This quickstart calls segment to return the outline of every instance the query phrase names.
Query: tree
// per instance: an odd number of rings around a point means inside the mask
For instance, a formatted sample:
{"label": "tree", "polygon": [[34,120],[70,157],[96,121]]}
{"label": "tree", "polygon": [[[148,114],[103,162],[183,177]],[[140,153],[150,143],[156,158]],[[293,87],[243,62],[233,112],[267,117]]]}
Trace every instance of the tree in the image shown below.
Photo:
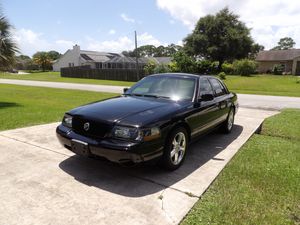
{"label": "tree", "polygon": [[166,47],[165,48],[165,53],[167,56],[171,56],[175,54],[177,52],[181,50],[182,50],[182,46],[173,44],[171,44]]}
{"label": "tree", "polygon": [[271,49],[274,50],[283,50],[292,49],[295,45],[296,44],[294,40],[290,37],[283,37],[285,38],[281,38],[277,44],[279,44],[273,48]]}
{"label": "tree", "polygon": [[182,51],[177,51],[173,56],[172,62],[176,64],[172,66],[174,66],[179,72],[193,73],[195,71],[196,61],[192,57],[187,55],[186,53]]}
{"label": "tree", "polygon": [[19,52],[18,49],[17,44],[13,41],[11,30],[12,30],[12,26],[4,15],[0,11],[0,68],[3,69],[7,69],[11,68],[15,61],[15,54]]}
{"label": "tree", "polygon": [[32,65],[33,64],[32,60],[29,56],[25,55],[18,55],[20,56],[15,56],[15,63],[14,68],[18,70],[27,70],[29,69],[29,65]]}
{"label": "tree", "polygon": [[264,50],[264,46],[262,45],[258,45],[260,44],[256,43],[252,45],[251,48],[251,52],[249,54],[249,58],[251,59],[255,59],[255,58],[257,55],[259,51],[263,51]]}
{"label": "tree", "polygon": [[234,14],[226,7],[220,11],[215,15],[208,15],[199,19],[193,32],[187,36],[184,40],[184,48],[187,53],[193,56],[198,57],[203,57],[212,61],[217,61],[220,62],[218,66],[220,70],[222,65],[225,60],[230,61],[237,59],[244,58],[248,56],[249,52],[251,52],[251,48],[253,41],[250,35],[250,30],[246,27],[244,23],[239,20],[239,16]]}
{"label": "tree", "polygon": [[52,60],[49,55],[48,52],[38,52],[33,55],[33,61],[40,66],[43,71],[51,69],[52,61]]}
{"label": "tree", "polygon": [[59,52],[52,50],[53,51],[49,51],[48,54],[49,58],[53,61],[58,59],[61,55]]}
{"label": "tree", "polygon": [[32,58],[28,57],[30,56],[24,55],[20,54],[22,55],[16,56],[16,59],[25,60],[29,60]]}
{"label": "tree", "polygon": [[[172,44],[171,44],[167,46],[166,47],[162,45],[156,47],[153,45],[144,45],[137,48],[138,53],[139,57],[170,57],[178,51],[182,49],[182,47],[178,45]],[[136,55],[136,50],[132,50],[134,51],[124,51],[121,53],[125,56],[130,57],[135,57]]]}

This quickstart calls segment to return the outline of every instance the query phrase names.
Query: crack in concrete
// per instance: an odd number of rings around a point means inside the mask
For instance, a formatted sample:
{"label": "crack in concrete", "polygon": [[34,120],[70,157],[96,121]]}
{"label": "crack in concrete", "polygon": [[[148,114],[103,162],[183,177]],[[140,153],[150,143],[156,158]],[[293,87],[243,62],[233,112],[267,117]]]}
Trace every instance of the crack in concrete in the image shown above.
{"label": "crack in concrete", "polygon": [[131,173],[129,175],[131,176],[139,179],[142,180],[153,183],[154,184],[161,186],[165,188],[168,188],[173,190],[184,194],[190,197],[193,197],[200,198],[199,196],[195,195],[192,193],[184,191],[181,190],[173,187],[162,184],[148,178],[141,177],[137,175],[135,175]]}
{"label": "crack in concrete", "polygon": [[160,199],[162,204],[161,208],[164,213],[169,220],[173,223],[176,223],[176,220],[173,219],[164,208],[164,199],[163,201],[164,197],[163,195],[167,188],[165,188],[159,196],[159,200]]}

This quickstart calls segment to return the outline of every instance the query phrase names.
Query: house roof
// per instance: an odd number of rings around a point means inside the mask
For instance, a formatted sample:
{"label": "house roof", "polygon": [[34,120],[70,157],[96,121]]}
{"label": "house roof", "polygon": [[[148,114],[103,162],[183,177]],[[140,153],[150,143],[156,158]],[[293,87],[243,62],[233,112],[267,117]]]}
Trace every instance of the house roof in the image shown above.
{"label": "house roof", "polygon": [[90,51],[80,50],[80,55],[83,59],[87,61],[98,62],[105,62],[115,57],[120,57],[121,55],[121,54],[105,52]]}
{"label": "house roof", "polygon": [[256,58],[257,61],[287,61],[292,60],[297,57],[300,57],[300,49],[289,49],[287,50],[278,50],[260,51],[258,54]]}
{"label": "house roof", "polygon": [[152,59],[158,63],[159,64],[169,64],[171,61],[171,57],[151,57],[151,59]]}
{"label": "house roof", "polygon": [[[167,64],[171,62],[171,57],[140,57],[142,58],[138,58],[138,62],[142,64],[146,64],[150,61],[153,61],[158,64]],[[116,56],[107,61],[104,62],[106,63],[134,63],[136,62],[136,58],[134,57]]]}
{"label": "house roof", "polygon": [[124,57],[118,56],[116,56],[105,62],[106,63],[135,63],[135,58],[131,57],[122,56]]}

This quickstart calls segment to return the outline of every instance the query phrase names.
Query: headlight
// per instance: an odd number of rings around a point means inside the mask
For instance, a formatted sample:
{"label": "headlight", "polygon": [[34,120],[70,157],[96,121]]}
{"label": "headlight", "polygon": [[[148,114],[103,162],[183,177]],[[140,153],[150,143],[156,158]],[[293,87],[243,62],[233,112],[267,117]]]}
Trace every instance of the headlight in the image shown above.
{"label": "headlight", "polygon": [[143,140],[145,141],[149,141],[160,137],[161,136],[160,131],[161,130],[157,127],[152,127],[154,128],[144,129],[143,132]]}
{"label": "headlight", "polygon": [[67,127],[72,128],[72,116],[67,114],[65,114],[63,119],[62,124]]}
{"label": "headlight", "polygon": [[144,129],[134,128],[130,127],[116,126],[113,130],[113,136],[118,138],[134,140],[139,141],[143,140],[145,141],[149,141],[154,139],[160,137],[160,129],[157,127],[150,128]]}
{"label": "headlight", "polygon": [[141,133],[139,129],[137,128],[125,127],[119,126],[115,126],[115,128],[113,130],[113,136],[119,138],[135,140],[141,140]]}

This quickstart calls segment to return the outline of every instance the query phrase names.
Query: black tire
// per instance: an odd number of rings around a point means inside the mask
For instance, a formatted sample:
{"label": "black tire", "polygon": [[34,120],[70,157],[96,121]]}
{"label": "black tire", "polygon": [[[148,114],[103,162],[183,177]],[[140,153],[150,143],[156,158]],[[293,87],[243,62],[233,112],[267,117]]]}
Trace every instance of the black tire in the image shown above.
{"label": "black tire", "polygon": [[[188,146],[188,135],[186,129],[182,127],[178,127],[173,131],[172,132],[168,137],[165,145],[164,152],[161,163],[163,167],[169,170],[175,170],[181,166],[184,161],[186,154],[186,153]],[[174,146],[175,142],[178,145]],[[181,137],[181,142],[180,140]]]}
{"label": "black tire", "polygon": [[229,112],[227,116],[226,121],[225,120],[221,127],[221,131],[224,133],[228,133],[227,134],[231,132],[234,125],[234,121],[235,113],[234,108],[230,108]]}

